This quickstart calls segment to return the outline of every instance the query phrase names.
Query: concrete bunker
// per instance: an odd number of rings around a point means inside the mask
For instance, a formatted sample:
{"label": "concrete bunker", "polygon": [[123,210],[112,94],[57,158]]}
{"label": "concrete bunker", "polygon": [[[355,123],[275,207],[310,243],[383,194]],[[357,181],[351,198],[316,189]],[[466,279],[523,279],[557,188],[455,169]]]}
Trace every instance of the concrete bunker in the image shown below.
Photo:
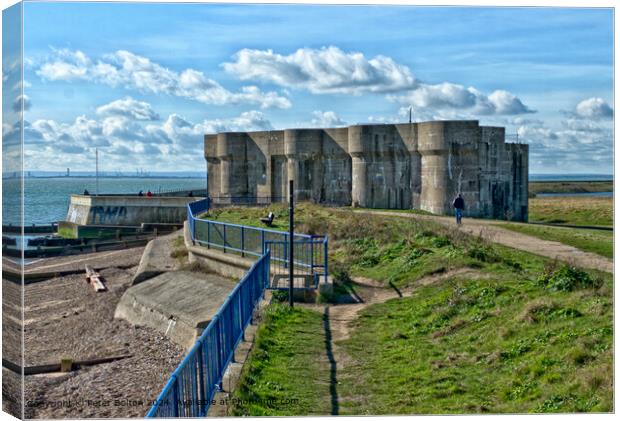
{"label": "concrete bunker", "polygon": [[208,163],[208,180],[210,196],[218,198],[241,197],[262,197],[282,202],[288,193],[287,180],[295,180],[295,195],[296,199],[335,205],[393,209],[419,209],[438,214],[450,214],[452,199],[460,192],[466,200],[466,216],[526,221],[528,214],[528,144],[505,143],[505,128],[481,126],[474,120],[454,121],[436,121],[404,124],[356,125],[342,128],[294,129],[271,131],[224,133],[205,136],[205,157]]}

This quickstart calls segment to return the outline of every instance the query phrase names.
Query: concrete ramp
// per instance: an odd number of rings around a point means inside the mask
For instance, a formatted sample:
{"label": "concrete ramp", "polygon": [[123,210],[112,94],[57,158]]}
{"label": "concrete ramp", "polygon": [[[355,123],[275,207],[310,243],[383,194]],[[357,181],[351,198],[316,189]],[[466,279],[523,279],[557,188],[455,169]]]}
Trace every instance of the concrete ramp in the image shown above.
{"label": "concrete ramp", "polygon": [[115,318],[122,318],[135,325],[143,325],[156,329],[175,342],[188,349],[194,344],[197,338],[208,324],[236,284],[230,279],[217,275],[186,271],[164,273],[130,288],[124,293],[115,311]]}
{"label": "concrete ramp", "polygon": [[180,229],[179,231],[160,237],[154,239],[148,242],[145,248],[138,267],[132,281],[132,285],[138,284],[148,279],[163,273],[179,269],[180,267],[180,261],[171,256],[171,252],[175,249],[173,243],[177,237],[184,235]]}

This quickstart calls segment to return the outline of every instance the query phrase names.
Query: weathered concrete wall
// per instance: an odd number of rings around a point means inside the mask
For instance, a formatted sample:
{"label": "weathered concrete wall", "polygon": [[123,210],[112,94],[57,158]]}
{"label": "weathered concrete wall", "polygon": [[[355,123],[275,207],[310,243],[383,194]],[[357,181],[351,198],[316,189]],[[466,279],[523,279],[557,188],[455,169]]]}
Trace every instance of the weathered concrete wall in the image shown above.
{"label": "weathered concrete wall", "polygon": [[165,273],[127,289],[121,298],[116,308],[114,317],[126,320],[135,325],[149,326],[187,349],[191,348],[235,286],[235,282],[221,276],[199,272],[179,271]]}
{"label": "weathered concrete wall", "polygon": [[173,197],[119,196],[94,196],[72,195],[66,220],[80,225],[125,225],[138,226],[143,223],[181,223],[187,218],[187,204],[200,199],[196,197]]}
{"label": "weathered concrete wall", "polygon": [[238,196],[272,196],[276,201],[286,197],[289,178],[295,181],[295,196],[299,200],[374,208],[407,209],[420,209],[439,214],[452,213],[451,203],[457,193],[462,193],[466,202],[466,216],[527,220],[528,145],[505,143],[504,127],[480,127],[478,121],[433,121],[412,124],[356,125],[344,128],[310,129],[240,133],[225,133],[205,136],[205,154],[208,164],[210,194],[217,197]]}

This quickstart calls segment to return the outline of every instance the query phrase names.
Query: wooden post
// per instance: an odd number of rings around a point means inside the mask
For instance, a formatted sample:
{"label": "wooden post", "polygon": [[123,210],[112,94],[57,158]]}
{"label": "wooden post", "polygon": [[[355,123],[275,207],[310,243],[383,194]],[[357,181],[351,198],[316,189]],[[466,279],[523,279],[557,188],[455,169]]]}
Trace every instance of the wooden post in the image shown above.
{"label": "wooden post", "polygon": [[70,372],[72,369],[73,362],[72,359],[68,358],[65,358],[61,359],[61,364],[60,371],[63,372]]}

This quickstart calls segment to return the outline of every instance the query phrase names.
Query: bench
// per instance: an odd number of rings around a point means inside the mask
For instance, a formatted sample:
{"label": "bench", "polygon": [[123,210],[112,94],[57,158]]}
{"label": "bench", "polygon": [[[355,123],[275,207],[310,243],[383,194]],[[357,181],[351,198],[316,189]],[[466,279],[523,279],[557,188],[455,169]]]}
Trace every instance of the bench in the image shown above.
{"label": "bench", "polygon": [[271,227],[275,216],[273,212],[270,212],[267,217],[264,217],[260,218],[260,221],[270,227]]}

